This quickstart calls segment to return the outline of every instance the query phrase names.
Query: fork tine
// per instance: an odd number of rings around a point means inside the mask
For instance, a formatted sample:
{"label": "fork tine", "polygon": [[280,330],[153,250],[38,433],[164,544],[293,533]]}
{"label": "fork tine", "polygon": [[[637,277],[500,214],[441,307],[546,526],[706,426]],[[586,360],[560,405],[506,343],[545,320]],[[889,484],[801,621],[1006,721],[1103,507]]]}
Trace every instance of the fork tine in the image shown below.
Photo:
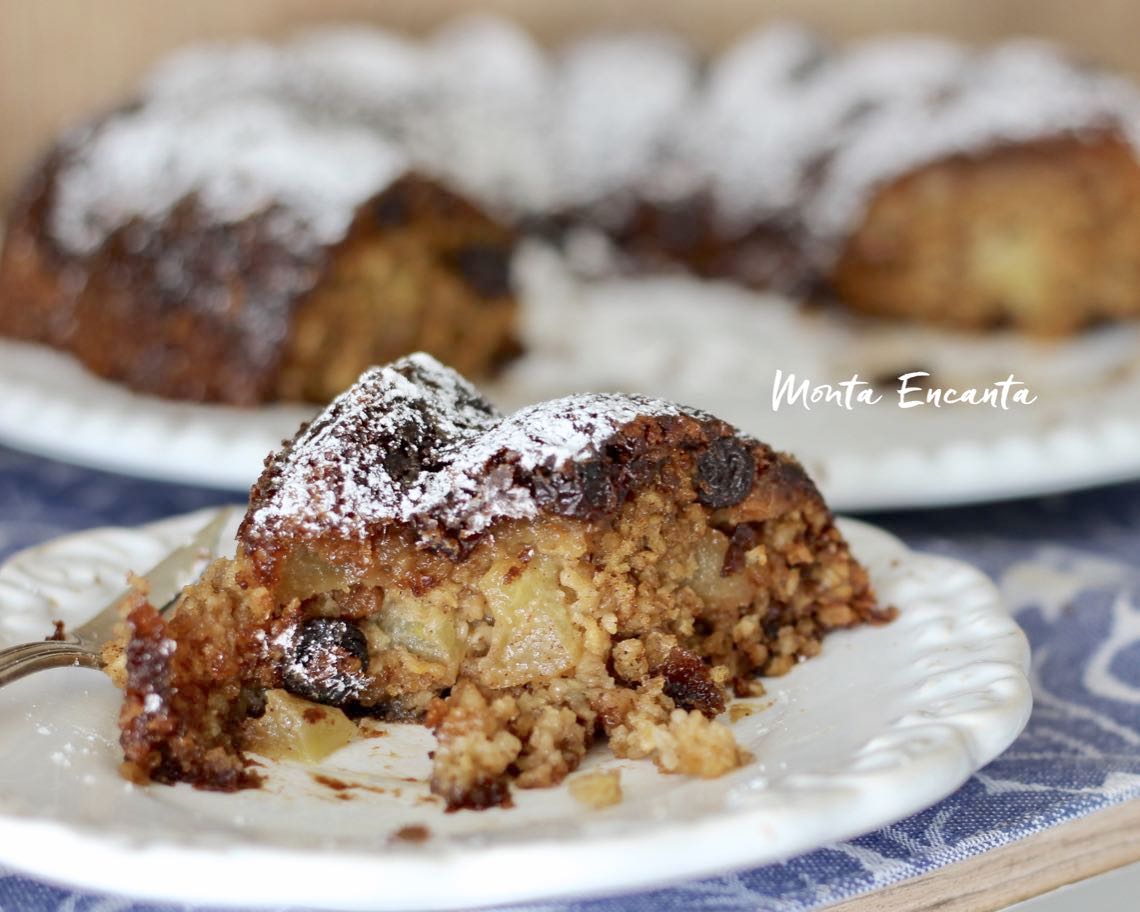
{"label": "fork tine", "polygon": [[[204,555],[214,555],[222,533],[233,513],[233,507],[223,507],[199,530],[189,542],[173,550],[143,575],[155,597],[163,601],[163,612],[173,605],[185,575]],[[113,635],[115,627],[120,621],[118,606],[128,590],[123,590],[92,619],[71,631],[72,637],[82,644],[98,648]]]}

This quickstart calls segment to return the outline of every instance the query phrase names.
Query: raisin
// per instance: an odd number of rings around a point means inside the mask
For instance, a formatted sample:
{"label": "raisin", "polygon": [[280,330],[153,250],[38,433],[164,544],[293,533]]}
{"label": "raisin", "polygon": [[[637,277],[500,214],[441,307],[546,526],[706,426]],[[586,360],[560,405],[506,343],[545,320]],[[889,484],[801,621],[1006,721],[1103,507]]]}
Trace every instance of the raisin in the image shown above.
{"label": "raisin", "polygon": [[453,269],[476,294],[484,298],[499,298],[511,293],[511,251],[502,247],[483,244],[473,244],[454,251],[450,256],[450,263]]}
{"label": "raisin", "polygon": [[411,216],[408,195],[405,187],[401,185],[396,185],[376,199],[372,207],[373,218],[379,226],[387,228],[395,228],[404,225],[409,221]]}
{"label": "raisin", "polygon": [[678,707],[686,710],[697,709],[711,719],[725,710],[724,695],[710,676],[710,669],[699,656],[679,646],[675,646],[660,666],[652,670],[665,678],[664,693],[671,698]]}
{"label": "raisin", "polygon": [[417,438],[421,431],[421,426],[409,417],[401,426],[394,429],[388,447],[382,451],[379,459],[390,478],[399,483],[409,484],[421,474],[424,452],[428,448],[424,445],[425,441]]}
{"label": "raisin", "polygon": [[264,688],[250,686],[242,686],[237,702],[237,715],[254,718],[260,718],[266,711],[266,700]]}
{"label": "raisin", "polygon": [[315,702],[338,706],[347,703],[357,696],[364,682],[362,676],[369,664],[368,645],[364,635],[356,625],[343,619],[317,617],[303,622],[297,632],[290,655],[286,659],[283,675],[284,688],[289,692]]}
{"label": "raisin", "polygon": [[702,504],[716,509],[729,507],[739,503],[747,497],[753,487],[756,465],[750,446],[735,437],[723,437],[712,442],[704,454],[698,457],[694,484],[698,499]]}
{"label": "raisin", "polygon": [[535,495],[540,504],[563,516],[579,518],[587,518],[606,514],[616,509],[623,501],[627,493],[620,469],[604,458],[580,463],[568,470],[555,472],[545,478],[540,475],[535,476]]}
{"label": "raisin", "polygon": [[432,791],[446,799],[446,813],[453,813],[460,810],[482,810],[495,807],[509,808],[513,806],[510,789],[506,777],[480,780],[464,789],[458,786],[445,790],[437,790],[433,780]]}
{"label": "raisin", "polygon": [[763,526],[759,523],[743,523],[736,526],[732,532],[722,565],[721,576],[726,577],[740,572],[745,567],[745,554],[761,543],[763,536]]}
{"label": "raisin", "polygon": [[610,466],[600,460],[581,463],[577,468],[577,477],[581,487],[582,504],[588,513],[599,512],[607,512],[615,510],[621,498],[621,494]]}

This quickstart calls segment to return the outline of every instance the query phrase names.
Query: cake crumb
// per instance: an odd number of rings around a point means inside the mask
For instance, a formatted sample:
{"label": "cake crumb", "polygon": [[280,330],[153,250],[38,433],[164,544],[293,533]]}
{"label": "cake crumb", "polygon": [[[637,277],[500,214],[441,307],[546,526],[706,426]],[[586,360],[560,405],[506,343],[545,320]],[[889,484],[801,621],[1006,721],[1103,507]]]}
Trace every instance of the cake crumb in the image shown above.
{"label": "cake crumb", "polygon": [[415,844],[422,844],[432,837],[429,828],[421,824],[412,824],[403,826],[394,832],[391,837],[392,841],[405,842]]}
{"label": "cake crumb", "polygon": [[337,778],[318,773],[313,773],[312,777],[314,781],[331,789],[340,792],[354,787],[346,782]]}
{"label": "cake crumb", "polygon": [[620,777],[620,770],[601,770],[584,774],[571,780],[569,784],[569,790],[572,797],[579,802],[595,810],[619,804],[623,799]]}
{"label": "cake crumb", "polygon": [[733,703],[729,708],[730,719],[734,723],[750,716],[756,711],[756,707],[749,704],[741,703]]}

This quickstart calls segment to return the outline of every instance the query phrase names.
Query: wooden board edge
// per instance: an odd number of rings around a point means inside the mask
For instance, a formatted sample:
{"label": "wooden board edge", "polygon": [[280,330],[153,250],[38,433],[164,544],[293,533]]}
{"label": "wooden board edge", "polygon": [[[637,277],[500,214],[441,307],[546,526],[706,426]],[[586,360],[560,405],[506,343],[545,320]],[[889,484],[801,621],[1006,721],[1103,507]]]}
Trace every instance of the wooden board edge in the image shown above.
{"label": "wooden board edge", "polygon": [[1140,800],[1133,800],[1086,816],[927,874],[826,907],[829,912],[990,912],[1070,884],[1140,860]]}

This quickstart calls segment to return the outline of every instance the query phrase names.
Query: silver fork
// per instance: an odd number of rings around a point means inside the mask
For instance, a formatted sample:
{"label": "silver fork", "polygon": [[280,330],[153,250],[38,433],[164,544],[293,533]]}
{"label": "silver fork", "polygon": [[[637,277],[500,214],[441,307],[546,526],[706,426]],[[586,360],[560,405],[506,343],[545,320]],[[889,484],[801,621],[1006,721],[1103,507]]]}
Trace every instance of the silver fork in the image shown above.
{"label": "silver fork", "polygon": [[[0,687],[38,671],[70,666],[103,669],[103,647],[115,636],[115,628],[122,621],[117,607],[130,590],[124,590],[90,620],[72,630],[62,639],[49,638],[44,641],[18,645],[0,650]],[[213,555],[232,510],[228,507],[222,509],[185,544],[170,552],[144,575],[153,599],[163,601],[162,613],[168,611],[175,603],[182,579],[197,563]]]}

